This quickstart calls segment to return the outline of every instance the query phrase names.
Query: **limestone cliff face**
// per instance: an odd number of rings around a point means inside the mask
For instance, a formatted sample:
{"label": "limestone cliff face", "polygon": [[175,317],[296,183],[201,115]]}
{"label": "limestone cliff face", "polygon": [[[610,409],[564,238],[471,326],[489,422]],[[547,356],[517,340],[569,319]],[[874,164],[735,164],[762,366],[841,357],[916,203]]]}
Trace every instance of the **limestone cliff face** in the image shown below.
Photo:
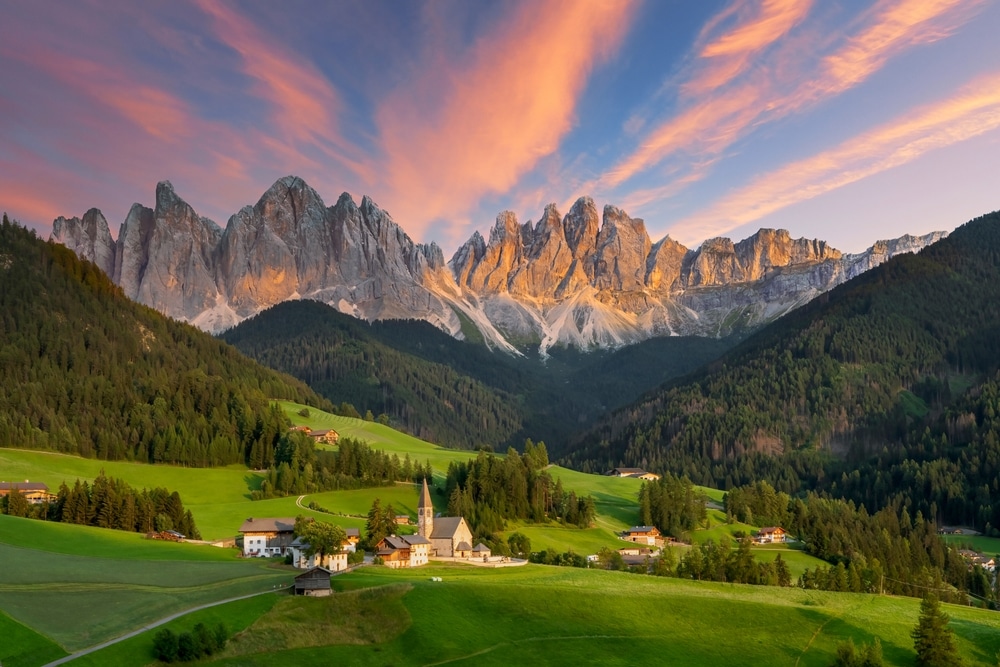
{"label": "limestone cliff face", "polygon": [[330,207],[301,179],[290,175],[275,182],[253,206],[246,206],[230,218],[224,230],[196,213],[166,181],[157,185],[155,207],[133,205],[114,242],[101,211],[92,208],[82,218],[56,219],[51,237],[101,267],[131,298],[217,333],[283,300],[313,298],[361,318],[422,318],[460,338],[474,326],[489,346],[515,352],[517,345],[537,344],[543,352],[551,345],[620,346],[656,335],[678,334],[721,335],[766,323],[900,252],[913,252],[945,236],[941,233],[878,242],[863,254],[843,255],[820,240],[792,239],[787,231],[764,229],[737,244],[726,238],[709,239],[692,251],[668,237],[651,244],[644,222],[613,206],[605,206],[601,217],[589,196],[578,199],[564,217],[553,203],[546,207],[537,223],[520,224],[512,211],[500,212],[486,242],[477,231],[447,263],[436,244],[417,244],[368,196],[359,205],[346,192]]}
{"label": "limestone cliff face", "polygon": [[109,277],[113,276],[115,261],[115,242],[111,235],[106,219],[98,209],[92,208],[85,213],[82,219],[77,217],[67,218],[60,216],[54,220],[51,239],[71,249],[80,257],[91,261],[103,270]]}

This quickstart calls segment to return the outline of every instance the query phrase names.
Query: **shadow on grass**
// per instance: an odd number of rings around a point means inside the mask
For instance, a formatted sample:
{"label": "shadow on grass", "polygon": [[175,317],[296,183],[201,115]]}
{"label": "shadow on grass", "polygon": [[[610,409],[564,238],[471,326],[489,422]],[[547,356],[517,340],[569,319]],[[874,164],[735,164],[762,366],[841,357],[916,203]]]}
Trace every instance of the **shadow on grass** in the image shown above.
{"label": "shadow on grass", "polygon": [[259,473],[250,472],[244,476],[244,482],[246,483],[248,491],[244,496],[248,500],[252,500],[252,493],[261,489],[262,484],[264,477]]}
{"label": "shadow on grass", "polygon": [[859,652],[863,644],[872,645],[876,639],[880,641],[885,664],[911,664],[915,656],[912,649],[909,645],[901,645],[885,638],[872,634],[869,630],[844,621],[839,615],[849,610],[832,608],[824,612],[818,609],[801,609],[797,611],[808,623],[816,628],[815,634],[811,636],[808,644],[797,651],[791,646],[786,651],[787,655],[803,667],[814,665],[821,667],[831,664],[838,644],[852,640]]}

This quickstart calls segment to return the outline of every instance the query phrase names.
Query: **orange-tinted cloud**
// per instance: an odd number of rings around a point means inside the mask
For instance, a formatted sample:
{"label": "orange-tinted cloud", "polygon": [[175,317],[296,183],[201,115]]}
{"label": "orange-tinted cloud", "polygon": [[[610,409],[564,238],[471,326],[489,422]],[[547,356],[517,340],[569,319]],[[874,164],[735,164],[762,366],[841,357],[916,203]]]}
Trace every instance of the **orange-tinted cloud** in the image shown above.
{"label": "orange-tinted cloud", "polygon": [[726,196],[706,210],[679,222],[671,231],[675,236],[687,239],[702,239],[718,235],[787,207],[919,158],[930,151],[964,141],[1000,127],[1000,73],[976,79],[953,97],[917,110],[856,137],[832,149],[790,164],[757,179],[745,187]]}
{"label": "orange-tinted cloud", "polygon": [[[576,107],[592,69],[617,51],[633,16],[635,1],[595,0],[587,2],[523,2],[489,34],[477,40],[461,59],[448,61],[433,54],[427,58],[435,65],[422,71],[413,82],[382,103],[377,116],[389,190],[388,209],[417,233],[429,222],[446,215],[460,215],[486,194],[507,191],[542,158],[553,153],[575,122]],[[415,99],[436,101],[430,109],[414,110]]]}
{"label": "orange-tinted cloud", "polygon": [[864,28],[839,49],[823,59],[819,76],[787,103],[794,108],[821,98],[840,93],[864,81],[884,65],[890,58],[911,47],[929,43],[948,37],[971,18],[985,4],[984,0],[884,0],[869,11]]}
{"label": "orange-tinted cloud", "polygon": [[[681,87],[680,112],[649,130],[638,147],[602,176],[599,187],[613,188],[675,155],[693,156],[698,161],[711,160],[761,123],[782,118],[861,83],[902,50],[949,36],[984,4],[981,0],[883,0],[858,20],[852,37],[834,42],[831,52],[810,66],[816,46],[811,39],[780,40],[805,17],[806,4],[773,1],[765,3],[758,14],[726,10],[741,17],[742,23],[725,35],[701,48],[694,62],[691,79]],[[705,59],[714,55],[726,56],[721,65],[704,64]],[[764,54],[757,67],[750,68],[751,59]]]}
{"label": "orange-tinted cloud", "polygon": [[698,53],[699,71],[681,88],[686,95],[697,95],[717,88],[730,82],[748,68],[752,57],[773,44],[784,36],[807,16],[812,5],[812,0],[766,0],[757,7],[744,2],[726,11],[747,16],[732,29],[702,46]]}

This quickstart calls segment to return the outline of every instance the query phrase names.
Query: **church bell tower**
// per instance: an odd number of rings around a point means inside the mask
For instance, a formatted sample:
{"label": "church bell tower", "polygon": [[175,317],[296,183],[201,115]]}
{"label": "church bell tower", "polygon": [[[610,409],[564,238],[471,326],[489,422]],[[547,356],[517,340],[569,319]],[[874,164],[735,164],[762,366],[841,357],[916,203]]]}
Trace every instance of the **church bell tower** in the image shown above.
{"label": "church bell tower", "polygon": [[421,495],[418,504],[418,534],[423,537],[430,539],[433,529],[434,515],[434,511],[426,478],[424,478]]}

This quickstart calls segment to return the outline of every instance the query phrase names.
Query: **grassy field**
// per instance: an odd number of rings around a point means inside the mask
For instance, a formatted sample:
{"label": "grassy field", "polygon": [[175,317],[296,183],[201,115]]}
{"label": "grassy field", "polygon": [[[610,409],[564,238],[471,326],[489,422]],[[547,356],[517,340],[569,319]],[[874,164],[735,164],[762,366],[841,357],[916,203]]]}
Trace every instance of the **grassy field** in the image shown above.
{"label": "grassy field", "polygon": [[[109,639],[175,612],[210,602],[291,584],[292,573],[286,569],[275,569],[268,560],[236,560],[234,551],[153,541],[139,542],[131,535],[114,531],[0,516],[0,611],[71,651]],[[59,548],[52,552],[42,547],[59,541]]]}
{"label": "grassy field", "polygon": [[943,537],[947,543],[964,548],[970,546],[975,550],[990,556],[995,556],[1000,554],[1000,538],[994,538],[982,536],[972,536],[948,535]]}
{"label": "grassy field", "polygon": [[[825,667],[832,662],[836,644],[851,637],[856,643],[881,640],[887,665],[913,665],[914,655],[909,634],[919,614],[919,600],[912,599],[680,581],[619,573],[538,566],[498,570],[454,566],[405,571],[369,568],[335,578],[335,587],[346,592],[324,600],[281,599],[249,624],[246,619],[257,610],[242,602],[232,606],[241,626],[247,627],[212,664],[233,665],[341,665],[402,664],[436,665],[583,664],[631,665],[640,662],[676,665],[777,665]],[[1000,645],[1000,614],[947,606],[960,648],[968,664],[992,664]],[[129,651],[113,646],[79,664],[147,664],[152,639],[149,633],[133,640]],[[370,613],[364,613],[364,598],[377,599],[385,601]],[[190,629],[196,617],[177,623],[179,629]],[[316,618],[324,618],[325,632],[316,634]]]}
{"label": "grassy field", "polygon": [[66,652],[55,643],[0,611],[0,664],[10,667],[34,667],[65,656]]}

